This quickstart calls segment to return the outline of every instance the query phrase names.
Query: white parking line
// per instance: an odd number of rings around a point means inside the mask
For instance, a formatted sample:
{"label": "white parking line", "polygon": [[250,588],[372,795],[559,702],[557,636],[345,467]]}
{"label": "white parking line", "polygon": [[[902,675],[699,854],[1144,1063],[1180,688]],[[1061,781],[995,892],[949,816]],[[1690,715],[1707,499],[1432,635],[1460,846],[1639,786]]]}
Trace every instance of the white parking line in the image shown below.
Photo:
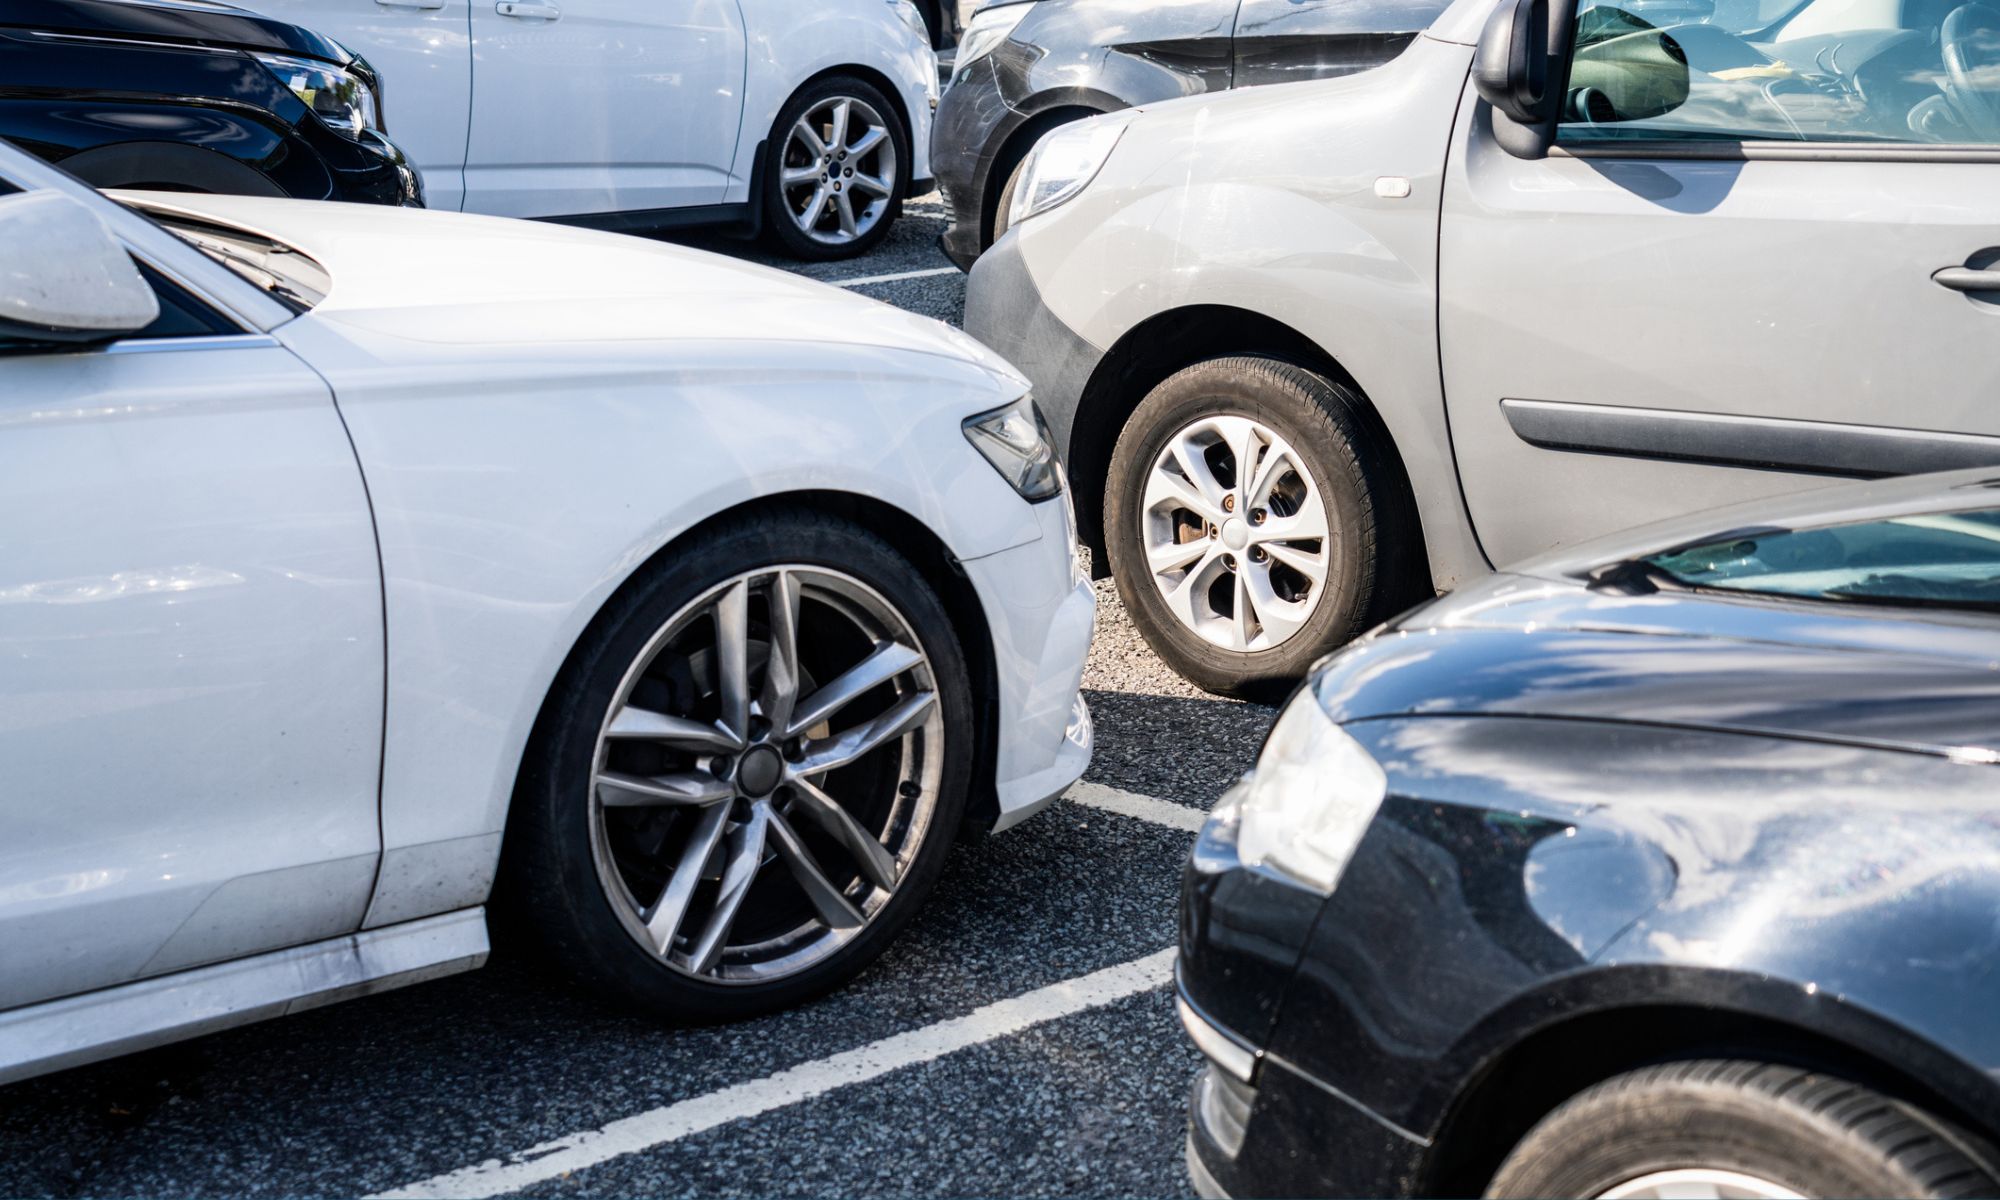
{"label": "white parking line", "polygon": [[1076,803],[1121,815],[1192,832],[1200,831],[1209,816],[1205,811],[1164,801],[1153,797],[1087,781],[1073,785],[1065,794],[1065,798]]}
{"label": "white parking line", "polygon": [[826,281],[844,288],[849,288],[914,279],[956,274],[961,274],[959,268],[952,266],[917,270],[840,280],[832,280]]}
{"label": "white parking line", "polygon": [[1046,1022],[1088,1011],[1168,984],[1176,951],[1171,948],[979,1008],[968,1014],[874,1042],[864,1046],[559,1139],[371,1197],[376,1200],[392,1197],[486,1197],[504,1194],[732,1122],[768,1112],[1023,1031]]}

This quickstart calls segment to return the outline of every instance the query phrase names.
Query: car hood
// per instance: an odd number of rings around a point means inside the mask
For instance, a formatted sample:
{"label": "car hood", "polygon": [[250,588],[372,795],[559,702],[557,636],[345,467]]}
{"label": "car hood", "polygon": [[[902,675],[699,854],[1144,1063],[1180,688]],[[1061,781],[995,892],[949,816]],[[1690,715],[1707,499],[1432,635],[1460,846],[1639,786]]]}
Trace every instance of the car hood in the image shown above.
{"label": "car hood", "polygon": [[1418,609],[1329,660],[1316,678],[1320,698],[1338,721],[1414,715],[1492,715],[1636,722],[1841,742],[1945,755],[1975,762],[2000,762],[2000,653],[1991,622],[1890,610],[1828,612],[1748,598],[1678,595],[1624,596],[1594,591],[1581,583],[1501,573]]}
{"label": "car hood", "polygon": [[9,0],[0,7],[0,27],[25,28],[97,38],[109,37],[234,49],[275,51],[306,55],[344,65],[353,61],[352,55],[336,42],[310,30],[233,5],[204,0]]}
{"label": "car hood", "polygon": [[119,198],[144,209],[233,226],[290,245],[325,267],[332,285],[309,319],[375,334],[421,342],[476,346],[639,341],[748,340],[871,346],[969,361],[1025,386],[1017,372],[981,344],[949,326],[789,273],[671,244],[543,222],[377,206],[232,196],[120,193]]}

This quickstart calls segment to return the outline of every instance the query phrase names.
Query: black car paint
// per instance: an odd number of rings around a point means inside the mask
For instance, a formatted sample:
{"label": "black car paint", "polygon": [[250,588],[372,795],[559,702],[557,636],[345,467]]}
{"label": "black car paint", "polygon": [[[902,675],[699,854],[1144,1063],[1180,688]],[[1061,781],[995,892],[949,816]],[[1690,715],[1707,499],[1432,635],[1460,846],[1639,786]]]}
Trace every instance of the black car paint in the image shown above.
{"label": "black car paint", "polygon": [[134,0],[14,0],[0,8],[0,136],[98,186],[167,186],[179,189],[411,205],[422,203],[417,177],[393,143],[372,129],[353,140],[329,128],[251,53],[272,52],[322,60],[364,77],[382,102],[381,82],[367,65],[336,42],[304,29],[226,5]]}
{"label": "black car paint", "polygon": [[1234,861],[1226,836],[1211,828],[1189,866],[1183,898],[1181,990],[1196,1007],[1263,1054],[1241,1150],[1231,1157],[1194,1121],[1190,1141],[1207,1181],[1233,1195],[1400,1195],[1478,1192],[1504,1146],[1568,1094],[1631,1065],[1713,1049],[1838,1067],[1993,1138],[2000,1124],[2000,738],[2000,621],[1987,617],[1756,598],[1616,595],[1569,581],[1497,577],[1419,610],[1330,660],[1313,682],[1326,708],[1384,767],[1389,792],[1332,895],[1307,916],[1296,885]]}
{"label": "black car paint", "polygon": [[943,246],[954,262],[967,269],[991,237],[997,200],[1008,175],[1042,132],[1082,116],[1238,87],[1348,74],[1393,58],[1445,6],[1438,0],[1240,0],[1162,6],[1150,0],[1030,0],[1035,5],[1005,43],[972,66],[945,91],[932,132],[932,162],[951,208],[952,222]]}

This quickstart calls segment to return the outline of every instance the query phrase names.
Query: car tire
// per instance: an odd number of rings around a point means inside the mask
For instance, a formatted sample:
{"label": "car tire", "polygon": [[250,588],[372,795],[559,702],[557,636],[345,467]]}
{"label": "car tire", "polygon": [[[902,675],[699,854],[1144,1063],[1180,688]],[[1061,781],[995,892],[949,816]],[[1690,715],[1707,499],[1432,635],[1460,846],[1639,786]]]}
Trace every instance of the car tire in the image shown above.
{"label": "car tire", "polygon": [[[912,162],[909,134],[896,104],[869,82],[850,76],[836,75],[817,80],[802,89],[781,109],[767,143],[767,161],[760,184],[763,227],[772,243],[785,254],[810,262],[853,258],[874,249],[888,234],[906,194]],[[883,138],[852,161],[819,157],[800,130],[809,128],[823,151],[838,156],[844,148],[831,145],[836,110],[845,103],[851,121],[845,139],[849,150],[869,131],[880,130]],[[854,191],[854,173],[858,171],[863,179],[878,179],[886,192]],[[848,232],[841,205],[844,195],[854,229]],[[816,204],[821,189],[828,190],[824,206]],[[822,178],[801,176],[817,166]],[[851,196],[866,196],[858,212]],[[808,209],[815,215],[807,228]]]}
{"label": "car tire", "polygon": [[[1280,700],[1315,661],[1411,600],[1411,557],[1421,544],[1392,461],[1363,419],[1364,403],[1356,392],[1318,373],[1262,356],[1212,359],[1183,369],[1155,387],[1128,418],[1113,450],[1104,493],[1105,541],[1112,573],[1127,610],[1147,641],[1173,669],[1209,692],[1268,702]],[[1269,506],[1246,499],[1236,528],[1219,509],[1201,518],[1188,508],[1163,517],[1156,475],[1180,469],[1170,447],[1198,443],[1217,427],[1240,430],[1245,422],[1270,440],[1250,452],[1253,462],[1286,473],[1268,480]],[[1258,620],[1247,635],[1216,621],[1235,622],[1237,560],[1257,559],[1244,586],[1267,587],[1265,608],[1247,607]],[[1230,546],[1227,539],[1265,537],[1281,527],[1309,532],[1313,497],[1319,498],[1325,536]],[[1204,450],[1213,481],[1234,473],[1226,438]],[[1209,544],[1200,561],[1182,570],[1154,570],[1158,557],[1193,552],[1205,536]],[[1296,567],[1317,555],[1322,576],[1317,582]],[[1298,511],[1279,513],[1280,488]]]}
{"label": "car tire", "polygon": [[[594,621],[561,671],[535,728],[510,815],[499,895],[501,915],[598,994],[610,994],[670,1020],[706,1023],[772,1011],[833,989],[878,958],[931,892],[964,817],[974,757],[972,699],[963,652],[940,598],[915,566],[881,537],[846,520],[788,508],[729,520],[706,530],[639,574]],[[848,813],[845,826],[793,785],[799,741],[812,755],[860,729],[896,727],[907,709],[921,723],[813,781],[817,794]],[[792,700],[771,704],[781,587],[794,594]],[[810,720],[830,701],[817,689],[835,680],[859,680],[895,669],[793,740],[777,722]],[[725,800],[630,807],[632,780],[689,794],[731,791]],[[737,627],[742,708],[732,716],[722,631]],[[706,744],[746,725],[754,747],[740,753]],[[841,838],[858,826],[883,854],[858,854]],[[729,894],[742,895],[717,940],[710,934]],[[671,903],[678,916],[662,942],[651,924]],[[796,864],[802,851],[820,874],[817,886]],[[887,887],[870,882],[870,869],[886,871]],[[695,956],[712,943],[708,966]]]}
{"label": "car tire", "polygon": [[1701,1194],[1686,1188],[1707,1185],[1721,1195],[1958,1197],[1993,1195],[1999,1187],[1984,1148],[1930,1113],[1847,1080],[1792,1067],[1738,1060],[1702,1060],[1654,1066],[1615,1077],[1579,1093],[1537,1124],[1505,1159],[1487,1189],[1491,1197],[1636,1197]]}

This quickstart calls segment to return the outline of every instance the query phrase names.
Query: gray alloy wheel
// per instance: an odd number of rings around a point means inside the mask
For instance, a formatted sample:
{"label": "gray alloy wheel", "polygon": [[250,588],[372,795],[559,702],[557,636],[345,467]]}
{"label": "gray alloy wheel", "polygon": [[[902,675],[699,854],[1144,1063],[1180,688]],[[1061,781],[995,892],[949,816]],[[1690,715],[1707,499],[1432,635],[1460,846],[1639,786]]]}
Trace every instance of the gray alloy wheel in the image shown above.
{"label": "gray alloy wheel", "polygon": [[899,170],[896,139],[886,118],[868,100],[836,93],[813,104],[787,130],[778,166],[782,205],[800,234],[825,247],[843,247],[866,236],[888,217]]}
{"label": "gray alloy wheel", "polygon": [[1150,580],[1181,624],[1211,644],[1239,654],[1274,649],[1304,629],[1324,594],[1329,566],[1327,505],[1305,459],[1273,428],[1243,415],[1205,416],[1173,434],[1152,466],[1137,517]]}
{"label": "gray alloy wheel", "polygon": [[[855,938],[888,905],[930,832],[940,796],[944,732],[936,680],[910,622],[880,593],[852,576],[822,566],[778,565],[735,576],[686,604],[659,628],[624,674],[596,738],[589,817],[592,855],[599,881],[626,933],[676,972],[713,984],[761,984],[793,976],[821,962]],[[820,662],[824,683],[811,678],[806,662]]]}

